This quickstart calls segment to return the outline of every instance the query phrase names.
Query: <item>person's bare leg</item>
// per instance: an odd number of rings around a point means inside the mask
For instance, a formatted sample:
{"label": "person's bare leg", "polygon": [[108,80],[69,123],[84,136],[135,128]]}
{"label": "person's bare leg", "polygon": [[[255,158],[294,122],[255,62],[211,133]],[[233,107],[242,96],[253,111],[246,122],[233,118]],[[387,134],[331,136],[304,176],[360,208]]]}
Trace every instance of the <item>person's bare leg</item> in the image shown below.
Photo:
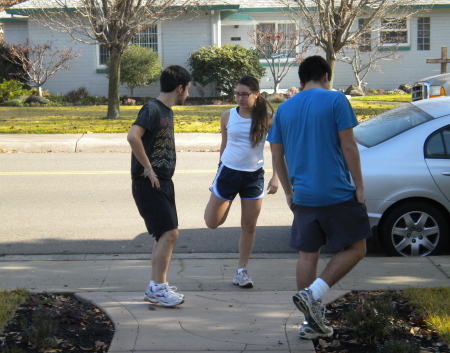
{"label": "person's bare leg", "polygon": [[208,228],[215,229],[224,223],[228,215],[232,202],[220,199],[211,193],[209,201],[207,205],[204,213],[204,217],[205,223]]}
{"label": "person's bare leg", "polygon": [[241,233],[239,243],[239,268],[246,268],[248,264],[250,258],[254,243],[256,232],[256,226],[257,220],[259,216],[262,204],[262,199],[253,200],[247,199],[241,199]]}
{"label": "person's bare leg", "polygon": [[335,284],[348,273],[352,270],[359,261],[363,259],[366,254],[366,241],[367,240],[363,239],[347,247],[341,251],[333,257],[319,277],[328,284],[329,287],[331,287]]}
{"label": "person's bare leg", "polygon": [[318,252],[312,253],[304,252],[300,251],[299,254],[296,271],[297,285],[298,291],[310,286],[313,283],[317,276],[317,266],[320,253],[320,249]]}
{"label": "person's bare leg", "polygon": [[152,257],[151,261],[152,265],[152,280],[157,284],[167,283],[167,275],[171,259],[174,246],[178,237],[178,229],[174,229],[166,232],[162,234],[158,242],[155,242],[152,252]]}

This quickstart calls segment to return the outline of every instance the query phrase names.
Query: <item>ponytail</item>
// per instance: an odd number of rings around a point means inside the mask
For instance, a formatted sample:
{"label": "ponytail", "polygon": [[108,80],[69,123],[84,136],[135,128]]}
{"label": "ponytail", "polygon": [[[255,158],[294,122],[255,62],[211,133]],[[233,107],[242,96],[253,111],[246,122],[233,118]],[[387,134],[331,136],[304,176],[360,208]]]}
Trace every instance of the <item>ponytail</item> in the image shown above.
{"label": "ponytail", "polygon": [[269,130],[269,125],[268,108],[269,108],[273,116],[274,112],[273,108],[270,104],[263,96],[259,95],[256,100],[252,110],[251,118],[250,139],[251,144],[254,149],[263,139]]}

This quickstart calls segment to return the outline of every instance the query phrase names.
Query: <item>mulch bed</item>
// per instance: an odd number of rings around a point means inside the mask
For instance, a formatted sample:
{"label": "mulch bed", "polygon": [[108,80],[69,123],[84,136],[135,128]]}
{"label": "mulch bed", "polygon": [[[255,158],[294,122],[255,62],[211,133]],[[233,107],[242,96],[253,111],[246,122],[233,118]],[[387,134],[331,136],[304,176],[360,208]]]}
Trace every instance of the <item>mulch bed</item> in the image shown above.
{"label": "mulch bed", "polygon": [[[329,338],[322,338],[314,340],[314,344],[317,353],[371,353],[382,352],[403,353],[407,351],[406,348],[401,348],[393,349],[386,346],[389,341],[398,340],[397,342],[417,342],[417,350],[413,351],[422,353],[429,352],[450,352],[448,342],[443,342],[435,332],[427,326],[422,315],[418,312],[416,308],[410,305],[401,290],[397,291],[380,291],[374,292],[354,291],[340,298],[336,301],[327,305],[326,319],[334,330],[333,336]],[[392,300],[393,308],[393,316],[390,321],[391,331],[389,335],[381,342],[372,342],[368,343],[357,334],[361,332],[361,327],[353,328],[349,327],[346,314],[353,308],[361,309],[364,303],[370,303],[376,296],[388,294]],[[384,343],[385,347],[381,347]]]}
{"label": "mulch bed", "polygon": [[[440,339],[436,332],[429,328],[424,321],[424,317],[412,306],[408,302],[400,290],[398,291],[378,291],[374,292],[354,291],[327,305],[327,312],[326,316],[335,331],[331,338],[322,338],[314,340],[314,345],[317,353],[373,353],[384,352],[403,353],[407,350],[382,350],[379,345],[395,338],[405,342],[417,342],[419,348],[415,352],[450,352],[448,344]],[[4,353],[35,352],[91,352],[106,353],[114,335],[114,326],[107,316],[99,309],[89,303],[81,302],[69,295],[40,294],[30,294],[27,302],[20,306],[13,318],[5,328],[4,332],[0,337],[0,352]],[[353,308],[361,308],[364,303],[370,302],[376,297],[387,293],[390,295],[393,305],[393,316],[390,322],[392,330],[388,337],[382,342],[376,342],[368,343],[358,336],[356,329],[349,326],[346,320],[346,313]],[[37,339],[32,330],[26,331],[33,319],[37,322],[36,312],[47,313],[44,322],[58,322],[54,332],[50,337],[54,346],[40,349],[31,347]],[[45,328],[41,328],[40,336]]]}
{"label": "mulch bed", "polygon": [[[58,295],[45,293],[31,294],[27,301],[19,307],[14,316],[0,336],[0,352],[8,353],[31,352],[69,352],[78,353],[95,352],[102,353],[106,352],[112,340],[115,331],[113,323],[101,310],[89,303],[79,301],[71,295]],[[30,327],[33,321],[33,328]]]}

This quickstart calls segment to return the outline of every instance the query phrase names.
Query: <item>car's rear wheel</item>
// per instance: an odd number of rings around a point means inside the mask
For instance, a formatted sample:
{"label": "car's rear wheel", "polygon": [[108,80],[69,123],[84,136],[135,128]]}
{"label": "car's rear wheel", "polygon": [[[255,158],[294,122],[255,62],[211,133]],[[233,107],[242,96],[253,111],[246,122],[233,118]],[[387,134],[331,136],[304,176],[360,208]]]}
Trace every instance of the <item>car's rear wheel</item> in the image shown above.
{"label": "car's rear wheel", "polygon": [[416,202],[410,202],[402,205],[392,210],[383,221],[380,228],[381,233],[380,236],[383,246],[388,255],[393,256],[421,256],[436,255],[445,249],[448,239],[448,225],[445,218],[442,213],[438,208],[431,204]]}

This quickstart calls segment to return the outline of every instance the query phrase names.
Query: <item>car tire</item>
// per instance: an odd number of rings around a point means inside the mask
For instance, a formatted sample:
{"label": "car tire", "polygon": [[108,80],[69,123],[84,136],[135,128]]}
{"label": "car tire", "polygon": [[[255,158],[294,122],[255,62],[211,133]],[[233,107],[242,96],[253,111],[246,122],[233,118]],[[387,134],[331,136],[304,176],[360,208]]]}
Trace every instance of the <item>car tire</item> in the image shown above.
{"label": "car tire", "polygon": [[384,249],[389,256],[425,256],[436,255],[444,250],[448,241],[448,225],[444,216],[440,210],[432,204],[417,202],[410,202],[401,205],[390,211],[383,220],[380,229],[380,239]]}

